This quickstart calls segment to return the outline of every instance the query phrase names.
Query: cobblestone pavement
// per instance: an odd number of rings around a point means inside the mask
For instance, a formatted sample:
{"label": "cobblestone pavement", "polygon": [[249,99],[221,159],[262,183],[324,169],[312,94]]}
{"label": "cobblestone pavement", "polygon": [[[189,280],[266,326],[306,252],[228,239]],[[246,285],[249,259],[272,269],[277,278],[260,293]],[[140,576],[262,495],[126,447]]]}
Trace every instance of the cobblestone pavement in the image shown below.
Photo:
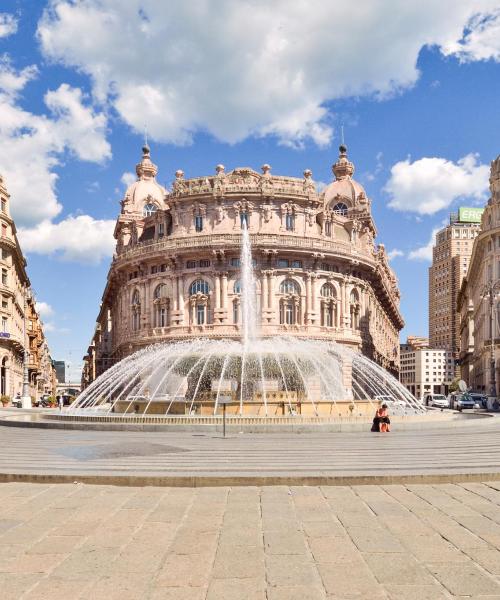
{"label": "cobblestone pavement", "polygon": [[496,474],[500,473],[500,420],[496,419],[473,427],[392,432],[384,435],[367,432],[346,433],[268,434],[232,433],[225,439],[218,433],[177,432],[85,431],[53,430],[0,427],[0,445],[10,450],[0,454],[0,474],[18,474],[85,476],[203,477],[246,477],[248,484],[260,484],[252,477],[294,477],[293,483],[304,483],[299,478],[317,476],[324,477],[415,474],[434,475],[461,473],[481,474],[482,481],[485,473]]}
{"label": "cobblestone pavement", "polygon": [[500,600],[500,482],[486,483],[333,487],[139,488],[73,484],[49,485],[21,483],[0,483],[0,597],[4,600],[78,599],[93,600],[265,600],[367,599],[422,600],[461,598]]}

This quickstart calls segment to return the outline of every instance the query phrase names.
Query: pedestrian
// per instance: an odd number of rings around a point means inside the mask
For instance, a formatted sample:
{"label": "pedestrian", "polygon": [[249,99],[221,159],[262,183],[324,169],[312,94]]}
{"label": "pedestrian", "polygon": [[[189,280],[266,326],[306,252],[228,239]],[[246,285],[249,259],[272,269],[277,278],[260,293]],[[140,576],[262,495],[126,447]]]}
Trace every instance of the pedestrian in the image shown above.
{"label": "pedestrian", "polygon": [[58,396],[57,401],[58,399],[59,410],[62,411],[64,403],[64,400],[62,395],[60,396]]}
{"label": "pedestrian", "polygon": [[373,432],[390,432],[390,421],[387,404],[382,404],[382,406],[376,411],[371,430]]}

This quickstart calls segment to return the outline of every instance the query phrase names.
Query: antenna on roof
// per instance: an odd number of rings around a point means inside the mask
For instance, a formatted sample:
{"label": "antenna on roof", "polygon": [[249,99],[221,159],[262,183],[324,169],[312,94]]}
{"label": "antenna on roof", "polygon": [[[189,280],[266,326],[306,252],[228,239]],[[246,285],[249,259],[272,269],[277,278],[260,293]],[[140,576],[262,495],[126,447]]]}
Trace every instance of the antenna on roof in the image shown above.
{"label": "antenna on roof", "polygon": [[342,122],[341,127],[341,144],[344,145],[345,145],[344,134],[344,125]]}
{"label": "antenna on roof", "polygon": [[144,124],[144,145],[147,146],[148,146],[148,137],[147,126],[148,125]]}

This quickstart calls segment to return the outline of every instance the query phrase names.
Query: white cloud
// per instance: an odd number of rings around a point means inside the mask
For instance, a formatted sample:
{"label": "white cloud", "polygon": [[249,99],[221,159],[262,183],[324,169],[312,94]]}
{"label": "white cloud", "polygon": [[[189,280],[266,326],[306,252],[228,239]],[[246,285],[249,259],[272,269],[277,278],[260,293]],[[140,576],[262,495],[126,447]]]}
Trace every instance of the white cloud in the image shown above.
{"label": "white cloud", "polygon": [[404,256],[404,252],[396,248],[388,252],[387,253],[388,259],[391,260],[395,259],[395,258]]}
{"label": "white cloud", "polygon": [[0,62],[0,172],[5,178],[11,197],[12,214],[19,226],[30,226],[55,217],[59,214],[62,208],[56,194],[57,175],[53,170],[60,164],[61,158],[68,151],[81,160],[100,162],[111,156],[110,146],[106,140],[106,117],[101,113],[97,113],[85,103],[82,91],[67,84],[60,85],[58,89],[46,92],[44,99],[50,115],[35,114],[25,110],[19,104],[19,96],[25,85],[37,75],[36,67],[28,67],[20,71],[15,70],[5,56]]}
{"label": "white cloud", "polygon": [[19,234],[21,245],[24,252],[41,254],[54,255],[66,261],[73,261],[88,264],[96,264],[112,255],[115,244],[113,233],[115,220],[97,220],[87,215],[80,215],[75,217],[70,216],[58,223],[53,223],[47,220],[32,228],[19,229]]}
{"label": "white cloud", "polygon": [[432,261],[432,254],[433,248],[435,244],[437,234],[442,227],[438,227],[433,229],[428,243],[424,246],[418,248],[412,251],[408,254],[408,258],[412,260],[423,261]]}
{"label": "white cloud", "polygon": [[464,62],[483,60],[489,60],[500,61],[500,7],[491,14],[480,13],[472,18],[467,28],[467,32],[463,39],[451,43],[443,49],[443,53],[458,55],[460,59]]}
{"label": "white cloud", "polygon": [[[357,3],[291,0],[207,0],[203,2],[132,0],[118,3],[114,0],[52,0],[39,24],[38,35],[45,58],[77,68],[91,77],[95,97],[102,102],[109,101],[130,127],[142,132],[145,122],[155,139],[177,143],[189,143],[194,133],[203,131],[231,144],[249,136],[276,135],[282,143],[299,146],[309,139],[320,145],[329,144],[333,133],[326,102],[341,98],[370,95],[383,98],[413,86],[418,78],[417,60],[422,47],[435,45],[444,52],[475,59],[490,51],[478,51],[495,43],[491,22],[485,26],[485,20],[498,6],[498,0],[422,0],[418,3],[395,0],[361,0]],[[480,12],[483,20],[473,19]],[[464,38],[465,26],[470,29]]]}
{"label": "white cloud", "polygon": [[42,318],[42,319],[49,318],[53,316],[54,316],[54,311],[52,307],[48,303],[41,301],[37,301],[36,304],[36,308],[39,314]]}
{"label": "white cloud", "polygon": [[131,172],[124,172],[121,177],[121,182],[127,187],[133,183],[137,180],[137,175]]}
{"label": "white cloud", "polygon": [[17,32],[18,22],[14,15],[7,13],[0,13],[0,38],[7,37]]}
{"label": "white cloud", "polygon": [[391,169],[391,175],[383,189],[391,196],[388,205],[395,210],[413,212],[420,214],[433,214],[448,207],[458,198],[469,198],[479,201],[483,200],[487,197],[488,189],[489,165],[478,164],[477,155],[469,154],[455,163],[447,159],[434,157],[419,159],[412,163],[410,159],[396,163]]}

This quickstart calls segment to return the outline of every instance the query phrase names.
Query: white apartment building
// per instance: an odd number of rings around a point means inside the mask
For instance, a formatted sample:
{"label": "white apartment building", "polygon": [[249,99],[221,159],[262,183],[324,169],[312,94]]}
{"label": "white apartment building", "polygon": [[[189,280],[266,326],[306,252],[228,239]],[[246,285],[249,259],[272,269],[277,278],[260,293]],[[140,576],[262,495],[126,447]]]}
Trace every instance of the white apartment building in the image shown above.
{"label": "white apartment building", "polygon": [[423,345],[420,337],[418,344],[413,343],[410,337],[406,344],[400,344],[400,382],[418,399],[422,399],[428,394],[433,393],[447,394],[449,386],[454,377],[454,362],[452,350],[433,349]]}

